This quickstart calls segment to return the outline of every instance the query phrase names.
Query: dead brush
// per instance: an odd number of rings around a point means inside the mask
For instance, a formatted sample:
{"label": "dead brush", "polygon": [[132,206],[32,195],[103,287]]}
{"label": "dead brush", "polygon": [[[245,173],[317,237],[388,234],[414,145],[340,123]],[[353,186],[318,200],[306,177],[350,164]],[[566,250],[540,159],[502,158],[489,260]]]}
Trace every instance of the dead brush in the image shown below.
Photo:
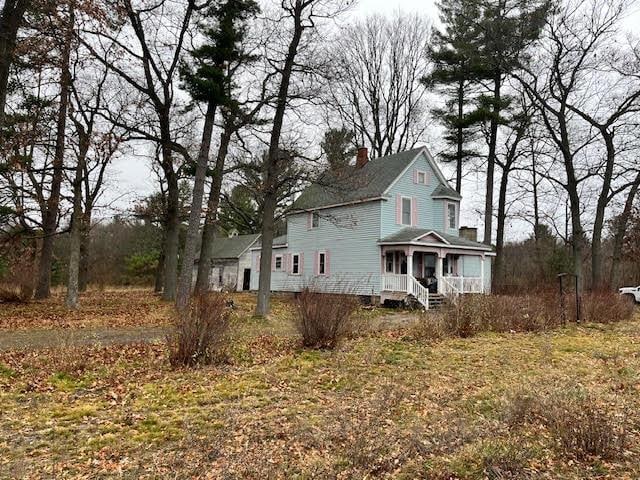
{"label": "dead brush", "polygon": [[543,421],[554,439],[559,450],[568,455],[580,460],[590,457],[599,457],[606,460],[612,460],[617,458],[622,454],[627,443],[626,429],[623,421],[611,414],[599,408],[592,397],[577,395],[557,395],[548,399],[544,406],[543,415]]}
{"label": "dead brush", "polygon": [[334,349],[339,341],[352,334],[354,330],[352,316],[359,306],[358,298],[353,295],[345,294],[322,293],[314,291],[306,287],[297,297],[297,314],[295,318],[295,327],[302,337],[304,347],[320,349]]}
{"label": "dead brush", "polygon": [[30,255],[24,255],[14,258],[10,262],[7,272],[0,280],[0,302],[13,303],[26,303],[32,299],[35,288],[35,267]]}
{"label": "dead brush", "polygon": [[220,361],[224,358],[224,351],[229,342],[230,316],[230,310],[227,306],[227,298],[223,293],[211,292],[196,296],[191,301],[189,307],[174,314],[173,321],[174,331],[167,336],[167,343],[169,354],[169,362],[173,367],[188,366],[194,366],[198,364],[208,364]]}
{"label": "dead brush", "polygon": [[[609,291],[594,291],[582,296],[582,312],[583,320],[587,322],[598,323],[614,323],[628,320],[633,316],[634,310],[634,306],[632,302],[620,295]],[[572,304],[573,310],[569,318],[575,318],[575,309]]]}

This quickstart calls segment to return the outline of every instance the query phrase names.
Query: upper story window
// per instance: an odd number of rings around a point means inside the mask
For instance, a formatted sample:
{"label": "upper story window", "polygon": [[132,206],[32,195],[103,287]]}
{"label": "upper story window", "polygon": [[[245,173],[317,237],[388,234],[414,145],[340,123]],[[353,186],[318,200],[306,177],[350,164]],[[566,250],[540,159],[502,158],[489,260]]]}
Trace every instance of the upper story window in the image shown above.
{"label": "upper story window", "polygon": [[319,226],[320,216],[318,212],[313,212],[312,215],[311,222],[311,226],[312,228],[316,228]]}
{"label": "upper story window", "polygon": [[412,204],[411,198],[407,197],[402,197],[402,204],[401,219],[403,225],[412,225],[411,218],[411,202]]}
{"label": "upper story window", "polygon": [[283,267],[283,256],[281,255],[276,255],[275,258],[275,270],[277,271],[281,271]]}
{"label": "upper story window", "polygon": [[417,170],[415,176],[415,180],[417,184],[423,185],[427,185],[428,181],[428,179],[427,172],[419,170]]}
{"label": "upper story window", "polygon": [[453,203],[448,203],[447,206],[447,210],[448,228],[452,229],[456,229],[457,227],[457,218],[456,205]]}

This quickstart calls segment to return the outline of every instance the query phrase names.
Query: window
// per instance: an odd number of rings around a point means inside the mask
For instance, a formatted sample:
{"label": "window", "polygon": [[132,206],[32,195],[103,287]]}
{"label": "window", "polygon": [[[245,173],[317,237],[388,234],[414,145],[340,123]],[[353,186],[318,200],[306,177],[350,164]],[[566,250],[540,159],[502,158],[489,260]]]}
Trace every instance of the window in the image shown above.
{"label": "window", "polygon": [[325,275],[326,273],[326,253],[321,251],[318,255],[318,274],[321,275]]}
{"label": "window", "polygon": [[402,224],[405,225],[411,225],[411,202],[412,204],[411,198],[406,197],[402,197]]}
{"label": "window", "polygon": [[276,255],[275,258],[275,270],[277,271],[281,271],[283,266],[283,256],[281,255]]}
{"label": "window", "polygon": [[291,270],[292,274],[300,274],[300,255],[298,254],[293,254],[292,257],[292,265]]}
{"label": "window", "polygon": [[311,226],[313,228],[318,228],[319,224],[320,216],[318,212],[314,212],[312,213]]}
{"label": "window", "polygon": [[447,209],[448,227],[451,229],[456,229],[457,227],[456,209],[456,205],[452,203],[448,203],[447,205]]}
{"label": "window", "polygon": [[393,252],[387,252],[385,256],[386,264],[386,272],[390,273],[394,273],[394,270],[395,256]]}
{"label": "window", "polygon": [[416,178],[416,183],[423,185],[426,185],[427,183],[427,173],[424,171],[417,171]]}

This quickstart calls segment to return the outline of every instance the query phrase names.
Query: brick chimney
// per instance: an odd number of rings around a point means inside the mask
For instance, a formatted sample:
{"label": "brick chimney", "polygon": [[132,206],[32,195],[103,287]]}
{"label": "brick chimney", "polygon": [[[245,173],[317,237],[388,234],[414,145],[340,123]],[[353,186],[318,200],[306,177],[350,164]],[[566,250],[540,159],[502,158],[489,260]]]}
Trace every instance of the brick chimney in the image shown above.
{"label": "brick chimney", "polygon": [[367,147],[359,147],[357,150],[356,164],[356,168],[361,168],[367,164],[369,159],[368,158],[368,151]]}
{"label": "brick chimney", "polygon": [[459,236],[468,240],[472,241],[477,242],[477,228],[473,227],[461,226],[459,229]]}

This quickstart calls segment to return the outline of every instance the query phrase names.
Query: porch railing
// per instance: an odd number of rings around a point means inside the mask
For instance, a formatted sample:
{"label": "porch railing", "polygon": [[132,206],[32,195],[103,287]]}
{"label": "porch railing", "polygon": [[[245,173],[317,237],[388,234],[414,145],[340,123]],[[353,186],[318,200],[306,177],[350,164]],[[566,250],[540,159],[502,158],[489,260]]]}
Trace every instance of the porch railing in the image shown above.
{"label": "porch railing", "polygon": [[[447,295],[454,295],[470,293],[484,293],[484,288],[483,279],[478,277],[448,276],[438,277],[439,289],[439,293]],[[382,277],[382,291],[400,292],[404,292],[415,295],[413,290],[418,288],[414,287],[414,283],[425,289],[411,275],[397,274],[384,274]]]}
{"label": "porch railing", "polygon": [[429,293],[428,289],[424,287],[411,275],[397,274],[388,274],[382,276],[382,291],[401,292],[413,295],[427,310],[429,307]]}

